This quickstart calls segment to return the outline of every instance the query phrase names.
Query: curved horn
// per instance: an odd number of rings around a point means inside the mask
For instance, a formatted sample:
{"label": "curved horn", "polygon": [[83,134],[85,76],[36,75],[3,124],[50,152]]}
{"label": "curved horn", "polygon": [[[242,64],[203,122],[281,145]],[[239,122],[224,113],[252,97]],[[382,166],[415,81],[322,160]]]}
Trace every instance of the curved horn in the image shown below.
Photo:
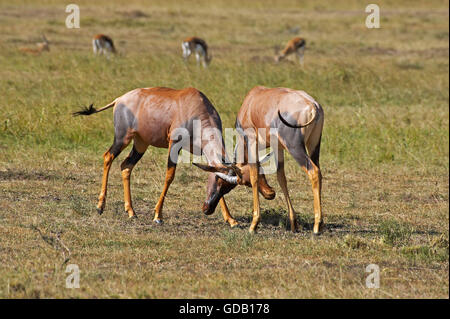
{"label": "curved horn", "polygon": [[192,163],[192,164],[205,171],[210,172],[217,172],[217,168],[207,165],[196,163]]}
{"label": "curved horn", "polygon": [[317,105],[314,102],[315,113],[313,118],[305,124],[303,125],[294,125],[287,122],[282,116],[279,110],[278,111],[278,115],[280,119],[283,123],[289,127],[294,128],[302,128],[307,126],[311,124],[317,117],[319,112],[318,109]]}
{"label": "curved horn", "polygon": [[230,176],[222,173],[217,172],[215,175],[229,183],[233,184],[237,184],[238,182],[238,176]]}
{"label": "curved horn", "polygon": [[224,172],[224,173],[228,171],[229,170],[228,168],[229,166],[225,164],[224,163],[224,167],[215,167],[207,165],[196,163],[192,163],[192,164],[205,171],[210,172],[216,173],[217,172]]}

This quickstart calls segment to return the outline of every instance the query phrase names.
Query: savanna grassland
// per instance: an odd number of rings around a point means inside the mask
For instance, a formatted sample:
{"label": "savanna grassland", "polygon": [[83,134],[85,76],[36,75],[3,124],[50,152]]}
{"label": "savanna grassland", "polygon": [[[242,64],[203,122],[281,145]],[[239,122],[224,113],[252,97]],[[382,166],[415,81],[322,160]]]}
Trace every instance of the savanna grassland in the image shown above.
{"label": "savanna grassland", "polygon": [[[65,1],[0,1],[0,297],[8,298],[449,298],[449,289],[449,24],[448,1],[378,1],[381,11],[381,29],[366,29],[364,1],[169,1],[73,1],[81,7],[81,29],[66,29]],[[302,89],[318,100],[326,111],[321,152],[321,165],[324,177],[323,204],[327,229],[320,237],[312,237],[313,209],[312,191],[307,177],[288,154],[286,172],[291,196],[302,231],[289,233],[286,206],[275,176],[269,174],[268,181],[278,191],[274,201],[262,201],[262,220],[257,235],[248,234],[252,203],[250,189],[238,187],[226,197],[231,211],[241,225],[232,229],[224,223],[218,208],[211,217],[201,214],[207,174],[190,164],[180,164],[165,203],[163,226],[152,224],[153,210],[163,185],[167,157],[165,149],[150,148],[132,173],[132,196],[139,219],[128,220],[123,208],[123,193],[119,166],[130,150],[125,150],[113,164],[105,213],[100,217],[95,210],[102,171],[102,155],[113,142],[113,112],[108,111],[85,118],[73,118],[70,113],[85,105],[103,106],[121,94],[138,87],[163,86],[178,88],[194,86],[206,94],[221,115],[224,127],[233,127],[235,117],[246,93],[256,85]],[[214,57],[208,70],[197,68],[193,58],[186,66],[181,59],[181,39],[192,34],[205,38]],[[274,51],[298,34],[307,40],[304,68],[289,60],[277,65],[273,63]],[[112,36],[120,53],[113,60],[93,57],[91,37],[98,32]],[[43,32],[50,42],[50,51],[35,57],[18,51],[22,47],[34,47]],[[380,268],[380,289],[366,289],[366,265],[377,264]],[[79,289],[66,289],[67,264],[78,264],[81,273]]]}

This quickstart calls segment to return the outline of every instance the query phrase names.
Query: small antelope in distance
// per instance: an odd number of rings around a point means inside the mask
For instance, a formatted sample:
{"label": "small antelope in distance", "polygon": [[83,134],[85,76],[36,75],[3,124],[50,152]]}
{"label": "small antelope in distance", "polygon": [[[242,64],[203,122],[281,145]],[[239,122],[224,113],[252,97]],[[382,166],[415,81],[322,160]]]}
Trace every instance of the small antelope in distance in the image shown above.
{"label": "small antelope in distance", "polygon": [[34,55],[38,55],[42,53],[44,51],[50,51],[49,44],[48,40],[46,39],[45,35],[42,35],[43,42],[40,42],[36,43],[37,47],[38,48],[20,48],[19,50],[25,53],[29,53]]}
{"label": "small antelope in distance", "polygon": [[[73,115],[90,115],[114,107],[114,144],[103,154],[104,162],[102,186],[97,207],[98,214],[102,214],[106,203],[107,186],[109,171],[113,161],[133,140],[134,144],[130,154],[121,164],[121,168],[124,190],[124,207],[130,218],[135,216],[130,193],[130,177],[132,170],[150,145],[159,148],[168,148],[169,152],[165,182],[163,189],[155,208],[154,222],[158,224],[162,223],[161,214],[165,197],[170,185],[174,178],[179,152],[184,149],[196,155],[205,155],[208,163],[208,171],[219,172],[227,172],[235,166],[225,164],[226,155],[222,133],[222,125],[220,117],[214,107],[205,95],[196,89],[190,88],[179,90],[161,87],[139,88],[131,91],[117,98],[109,104],[97,110],[91,104],[89,108],[73,113]],[[203,131],[211,130],[217,133],[209,135],[210,141],[199,138],[194,139],[193,131],[196,124],[200,124]],[[223,207],[224,220],[233,226],[237,222],[230,216],[225,213],[229,211]],[[188,142],[179,139],[179,130],[185,130],[189,137]],[[220,205],[224,206],[226,202],[222,201]]]}
{"label": "small antelope in distance", "polygon": [[304,62],[303,64],[304,52],[306,43],[304,39],[299,37],[295,37],[288,42],[286,46],[281,52],[282,53],[274,57],[276,63],[277,63],[284,59],[288,56],[295,53],[295,54],[298,58],[299,63],[303,66]]}
{"label": "small antelope in distance", "polygon": [[95,35],[92,41],[94,55],[104,55],[107,57],[109,57],[111,53],[116,54],[116,49],[114,45],[113,40],[109,37],[103,34],[99,34]]}
{"label": "small antelope in distance", "polygon": [[203,67],[206,68],[212,60],[212,56],[208,55],[208,46],[204,40],[197,37],[188,37],[182,41],[183,57],[186,63],[192,53],[195,53],[196,60],[198,65],[202,63]]}
{"label": "small antelope in distance", "polygon": [[[323,225],[323,220],[321,204],[322,177],[319,162],[320,147],[324,118],[324,112],[320,105],[310,96],[306,92],[285,88],[269,88],[257,86],[248,93],[237,115],[236,127],[240,133],[237,146],[243,147],[244,153],[244,159],[237,160],[236,150],[234,162],[238,169],[221,178],[209,177],[207,199],[204,205],[206,209],[212,198],[217,201],[239,184],[252,187],[253,193],[253,219],[249,231],[254,232],[260,220],[260,211],[258,190],[267,198],[274,192],[267,184],[263,175],[259,170],[260,164],[264,161],[258,159],[258,148],[264,148],[270,147],[271,135],[270,129],[274,128],[276,132],[272,135],[278,142],[277,152],[275,154],[278,183],[283,191],[288,208],[291,230],[295,232],[297,228],[296,216],[289,196],[284,169],[284,150],[290,153],[308,176],[311,183],[314,197],[314,210],[315,218],[313,230],[313,234],[319,234]],[[220,177],[222,173],[214,173]],[[266,143],[261,142],[265,138]],[[248,162],[249,158],[254,160]]]}

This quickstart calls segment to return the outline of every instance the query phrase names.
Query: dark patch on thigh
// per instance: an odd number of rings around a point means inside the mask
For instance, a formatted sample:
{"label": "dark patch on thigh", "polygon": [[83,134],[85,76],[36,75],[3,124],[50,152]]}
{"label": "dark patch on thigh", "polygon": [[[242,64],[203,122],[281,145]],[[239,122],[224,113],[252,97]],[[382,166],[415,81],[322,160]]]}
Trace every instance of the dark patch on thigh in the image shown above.
{"label": "dark patch on thigh", "polygon": [[127,134],[129,129],[137,130],[138,126],[137,120],[133,113],[127,108],[125,104],[121,103],[115,107],[114,116],[115,139],[118,141],[123,141],[123,140]]}
{"label": "dark patch on thigh", "polygon": [[[306,150],[304,142],[304,137],[302,133],[300,128],[292,128],[286,125],[277,117],[277,118],[272,121],[271,126],[272,128],[276,128],[278,131],[278,135],[281,140],[286,146],[288,152],[292,155],[299,165],[305,167],[309,170],[309,159]],[[296,124],[296,120],[289,116],[289,115],[285,113],[281,115],[290,123]]]}
{"label": "dark patch on thigh", "polygon": [[[304,145],[304,137],[302,133],[300,128],[293,128],[286,125],[281,121],[279,117],[278,117],[271,122],[271,128],[277,129],[278,135],[281,139],[284,144],[289,148],[294,148],[298,145]],[[297,120],[292,117],[286,113],[281,114],[285,120],[295,125]]]}
{"label": "dark patch on thigh", "polygon": [[114,116],[114,127],[115,131],[114,136],[114,141],[109,151],[112,154],[116,157],[120,154],[125,144],[125,139],[130,129],[135,130],[137,129],[137,120],[132,112],[127,108],[125,104],[121,103],[115,107]]}

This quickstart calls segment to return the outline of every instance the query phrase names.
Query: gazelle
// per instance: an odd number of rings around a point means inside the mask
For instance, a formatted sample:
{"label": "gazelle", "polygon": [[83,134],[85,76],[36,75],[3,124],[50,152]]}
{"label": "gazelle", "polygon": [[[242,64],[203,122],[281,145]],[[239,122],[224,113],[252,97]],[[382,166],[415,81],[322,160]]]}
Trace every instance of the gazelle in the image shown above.
{"label": "gazelle", "polygon": [[[249,231],[254,233],[260,220],[260,209],[258,191],[270,193],[272,189],[267,184],[261,190],[261,177],[265,176],[259,172],[261,161],[258,160],[258,148],[264,149],[270,146],[271,134],[277,141],[276,163],[277,179],[282,190],[288,207],[291,230],[296,232],[297,226],[295,214],[289,195],[284,169],[284,150],[290,153],[308,176],[312,185],[314,200],[314,210],[315,218],[313,230],[314,234],[318,234],[323,226],[323,220],[321,202],[322,177],[319,162],[320,145],[324,118],[324,112],[320,105],[310,96],[306,92],[285,88],[269,88],[257,86],[248,93],[237,115],[236,127],[241,133],[237,148],[244,146],[244,159],[237,161],[235,153],[235,163],[239,170],[229,171],[226,176],[219,172],[209,177],[207,196],[204,206],[204,212],[210,214],[209,205],[212,199],[218,201],[238,184],[252,187],[253,193],[253,219]],[[271,128],[277,133],[271,133]]]}
{"label": "gazelle", "polygon": [[38,55],[42,53],[44,51],[50,51],[49,44],[48,40],[46,39],[45,35],[42,35],[43,42],[40,42],[36,43],[37,47],[38,48],[20,48],[19,50],[25,53],[29,53],[34,55]]}
{"label": "gazelle", "polygon": [[280,62],[283,59],[292,54],[295,54],[297,57],[299,62],[303,67],[304,52],[306,43],[304,39],[299,37],[295,37],[288,42],[286,46],[281,52],[282,53],[274,57],[276,63]]}
{"label": "gazelle", "polygon": [[206,68],[212,60],[212,56],[208,55],[208,46],[204,40],[197,37],[189,37],[184,39],[181,44],[183,52],[183,57],[186,63],[191,53],[195,53],[196,60],[198,66],[201,62],[204,68]]}
{"label": "gazelle", "polygon": [[97,55],[102,55],[102,54],[108,57],[109,57],[111,53],[116,54],[116,50],[113,41],[110,37],[103,34],[99,34],[95,35],[92,41],[93,49],[94,54]]}
{"label": "gazelle", "polygon": [[[235,165],[225,165],[226,154],[222,134],[222,123],[219,115],[207,97],[201,92],[193,88],[178,90],[160,87],[140,88],[131,91],[117,98],[109,104],[97,110],[91,104],[89,108],[73,113],[73,115],[90,115],[114,107],[114,144],[103,154],[104,162],[102,184],[97,206],[98,213],[102,215],[106,202],[107,186],[109,170],[113,161],[133,139],[134,144],[130,153],[121,165],[121,169],[124,188],[124,202],[125,210],[130,218],[136,215],[132,206],[130,188],[130,176],[133,168],[143,155],[149,146],[161,148],[168,148],[169,152],[165,181],[163,189],[155,208],[154,223],[161,223],[164,200],[170,185],[174,178],[179,152],[184,149],[196,155],[204,154],[208,163],[208,171],[217,172],[226,172]],[[193,133],[195,125],[200,125],[203,133],[207,132],[207,140],[196,138]],[[228,210],[223,208],[224,220],[232,226],[237,223],[228,213]],[[180,140],[180,133],[185,132],[189,138]],[[221,201],[221,206],[225,205],[224,201]]]}

